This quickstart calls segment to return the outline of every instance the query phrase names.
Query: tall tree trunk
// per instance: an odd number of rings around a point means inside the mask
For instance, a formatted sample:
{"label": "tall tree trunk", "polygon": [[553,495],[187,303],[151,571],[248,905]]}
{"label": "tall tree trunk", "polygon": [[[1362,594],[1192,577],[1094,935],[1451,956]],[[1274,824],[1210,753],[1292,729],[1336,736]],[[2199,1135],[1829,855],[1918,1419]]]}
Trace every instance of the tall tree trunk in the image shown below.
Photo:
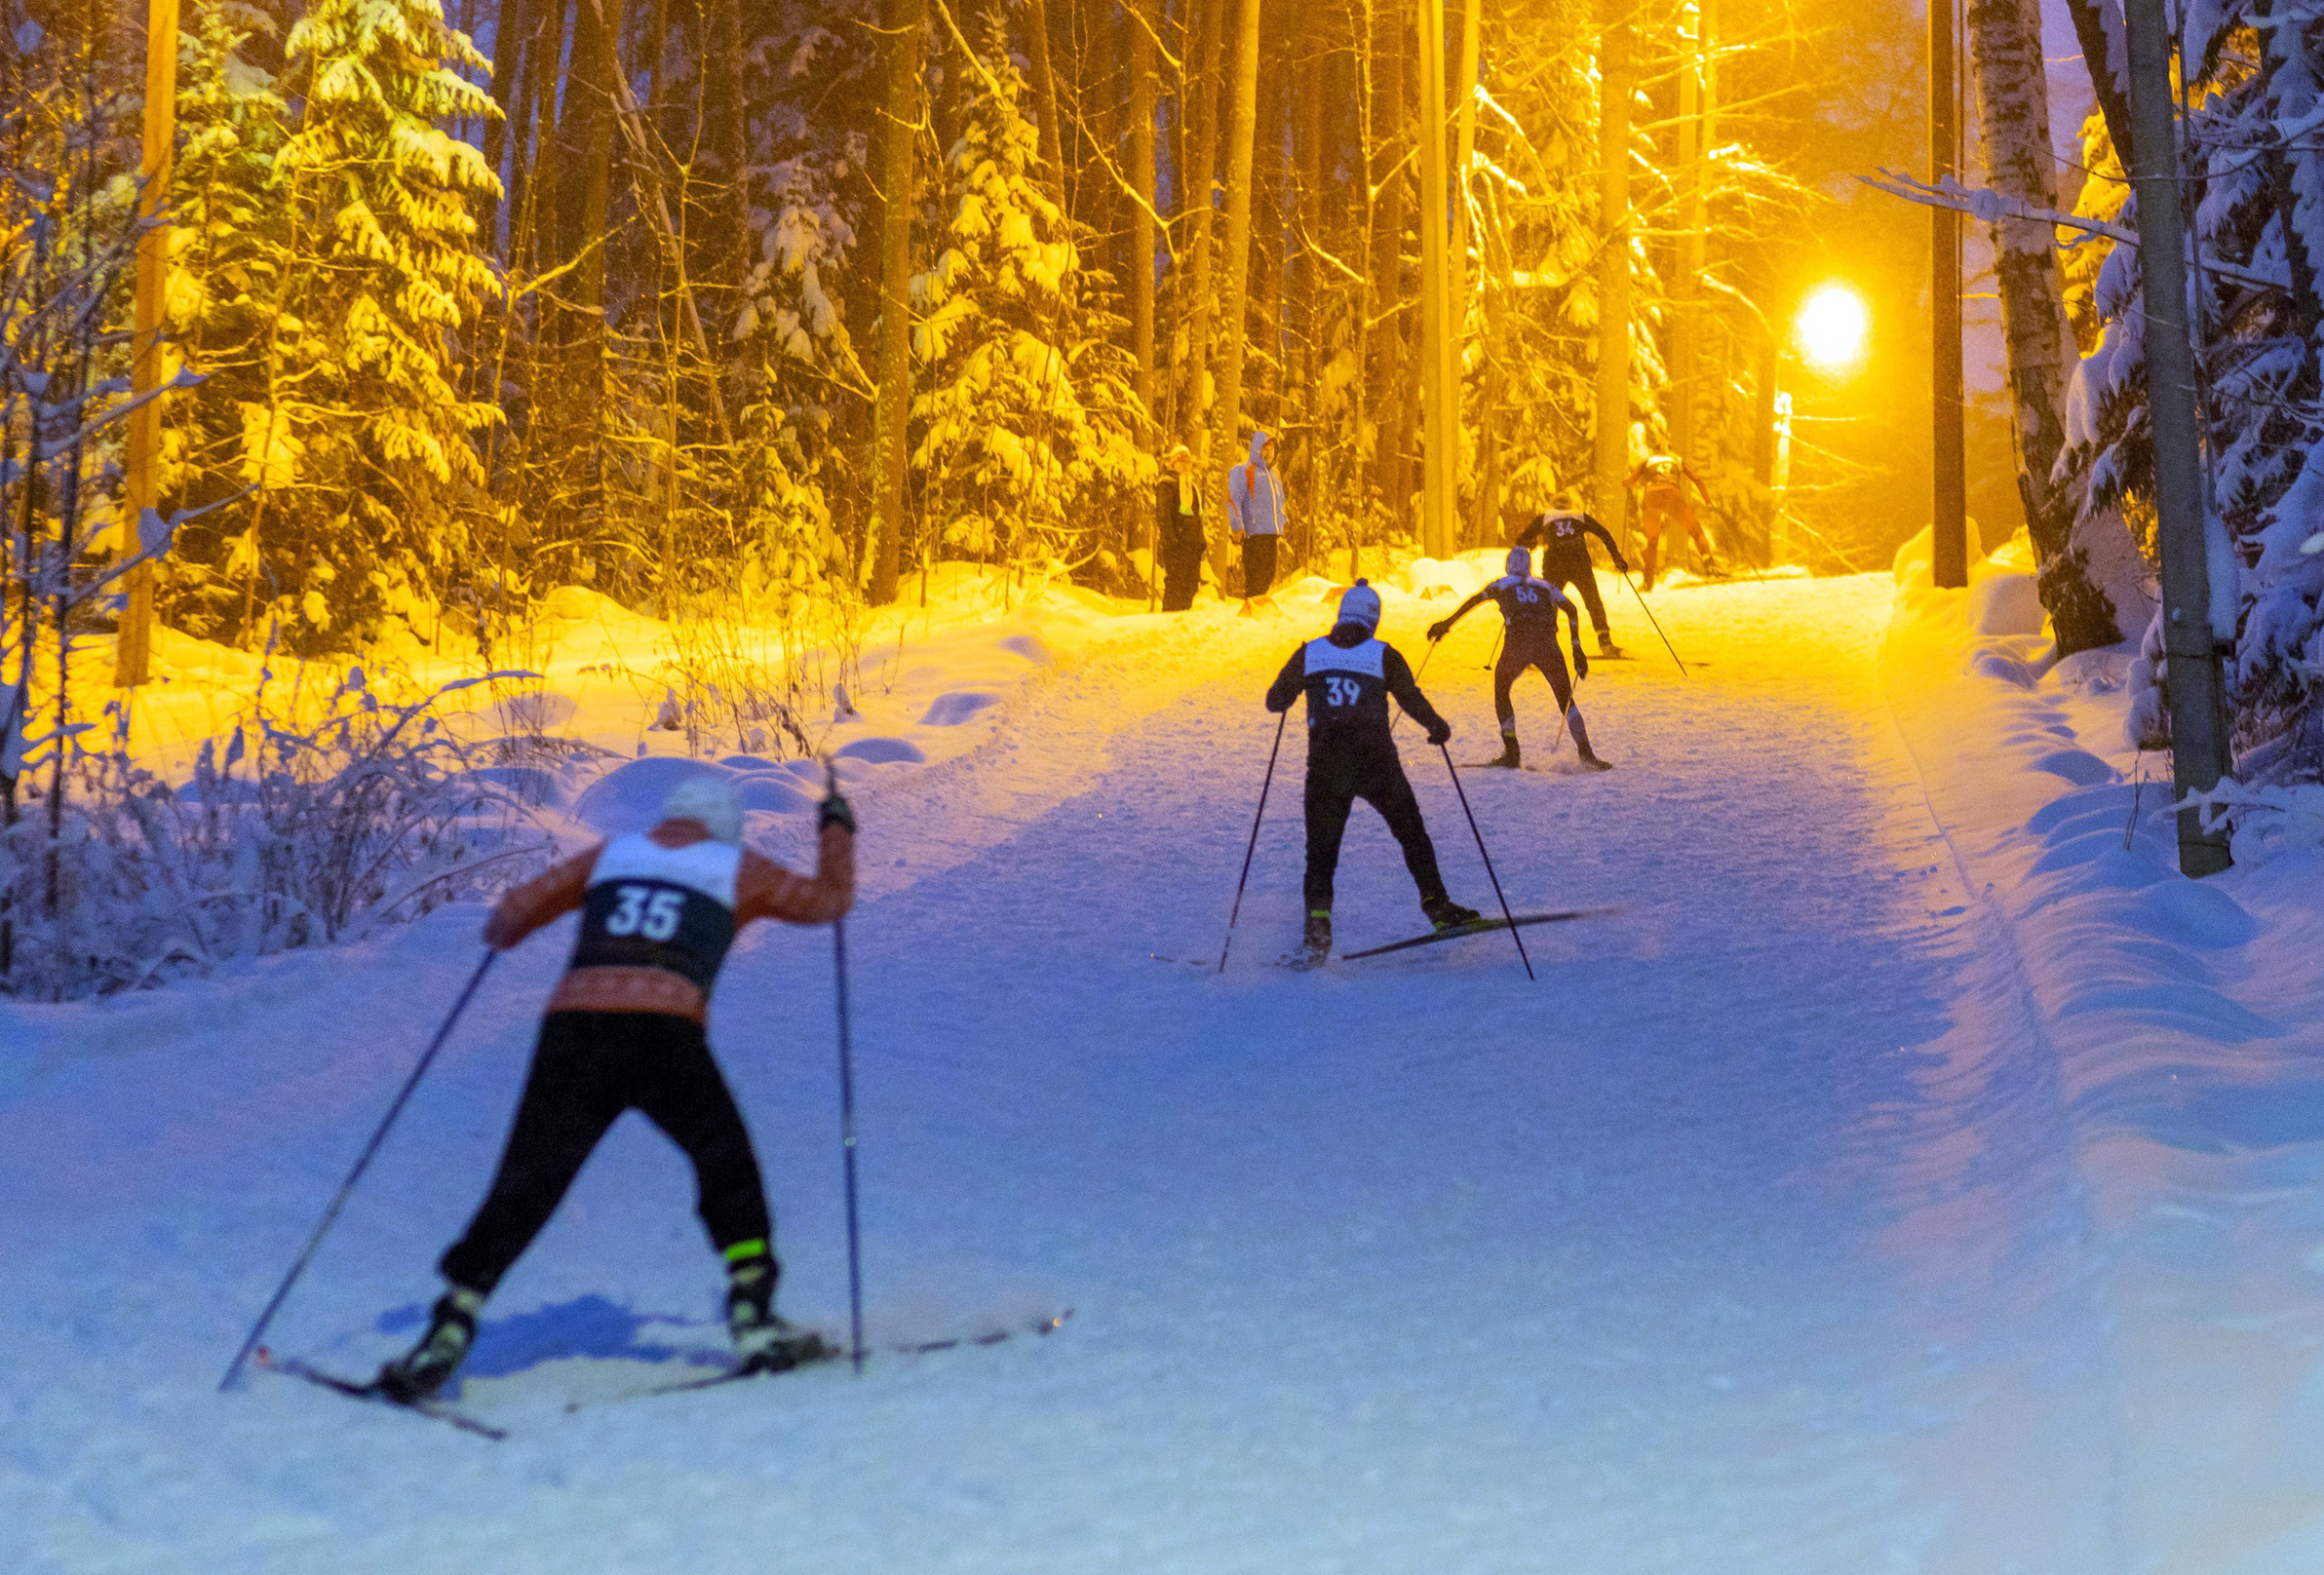
{"label": "tall tree trunk", "polygon": [[1196,450],[1198,469],[1207,478],[1208,444],[1203,412],[1215,313],[1214,214],[1213,205],[1218,136],[1218,104],[1224,19],[1229,0],[1199,0],[1203,19],[1201,55],[1189,87],[1194,96],[1192,137],[1181,199],[1188,223],[1182,244],[1191,264],[1179,294],[1184,348],[1179,417],[1183,440]]}
{"label": "tall tree trunk", "polygon": [[1065,202],[1064,168],[1057,86],[1052,64],[1048,12],[1045,0],[1024,0],[1024,26],[1035,96],[1039,154],[1043,168],[1043,188],[1062,209]]}
{"label": "tall tree trunk", "polygon": [[888,19],[889,38],[881,177],[885,207],[882,229],[881,310],[878,332],[878,391],[873,439],[872,511],[877,546],[871,574],[870,600],[882,606],[896,600],[901,569],[901,538],[904,525],[909,409],[910,401],[910,230],[916,203],[914,185],[925,0],[891,0]]}
{"label": "tall tree trunk", "polygon": [[[1128,274],[1133,347],[1137,360],[1136,393],[1150,421],[1158,417],[1155,401],[1155,285],[1157,174],[1156,168],[1154,48],[1146,23],[1160,20],[1160,6],[1147,15],[1148,0],[1124,0],[1130,14],[1130,178],[1137,192],[1131,206],[1131,236]],[[1143,442],[1151,451],[1153,431],[1150,425]]]}
{"label": "tall tree trunk", "polygon": [[1222,467],[1235,465],[1242,456],[1241,409],[1247,350],[1253,175],[1261,0],[1237,0],[1238,21],[1232,101],[1228,132],[1224,262],[1226,274],[1224,303],[1225,336],[1215,418],[1215,450]]}
{"label": "tall tree trunk", "polygon": [[1408,181],[1399,165],[1404,144],[1408,16],[1400,6],[1384,5],[1373,11],[1374,38],[1373,119],[1370,165],[1376,197],[1372,244],[1373,403],[1376,432],[1375,456],[1375,483],[1394,530],[1403,531],[1412,502],[1403,464],[1412,362],[1406,346],[1406,301],[1402,265]]}
{"label": "tall tree trunk", "polygon": [[[2092,548],[2113,547],[2078,538],[2075,488],[2052,480],[2053,466],[2065,444],[2062,414],[2066,377],[2074,357],[2049,226],[2030,221],[2002,221],[1992,230],[2002,314],[2019,490],[2039,567],[2038,588],[2063,655],[2113,643],[2122,637],[2116,607],[2090,576]],[[1968,0],[1966,20],[1988,176],[1995,191],[2045,209],[2056,200],[2038,0]],[[2111,514],[2085,521],[2083,533],[2127,530]]]}
{"label": "tall tree trunk", "polygon": [[1298,256],[1300,376],[1293,383],[1286,368],[1286,406],[1296,398],[1307,439],[1298,474],[1303,481],[1298,514],[1301,530],[1301,561],[1315,561],[1315,533],[1324,521],[1328,472],[1320,397],[1324,353],[1325,315],[1323,263],[1315,249],[1324,243],[1323,207],[1325,104],[1329,86],[1328,7],[1314,4],[1306,8],[1303,43],[1306,54],[1296,74],[1297,210],[1302,234]]}
{"label": "tall tree trunk", "polygon": [[[502,0],[495,24],[493,68],[489,92],[501,114],[485,119],[483,150],[485,163],[497,175],[502,173],[508,150],[508,139],[515,127],[516,96],[525,36],[531,25],[531,6],[527,0]],[[498,196],[481,193],[477,199],[480,229],[484,245],[490,247],[496,238]]]}
{"label": "tall tree trunk", "polygon": [[1593,504],[1598,518],[1620,539],[1627,540],[1630,398],[1631,243],[1630,238],[1630,110],[1634,87],[1630,0],[1600,0],[1603,32],[1600,52],[1599,222],[1601,250],[1597,268],[1598,356],[1596,378]]}

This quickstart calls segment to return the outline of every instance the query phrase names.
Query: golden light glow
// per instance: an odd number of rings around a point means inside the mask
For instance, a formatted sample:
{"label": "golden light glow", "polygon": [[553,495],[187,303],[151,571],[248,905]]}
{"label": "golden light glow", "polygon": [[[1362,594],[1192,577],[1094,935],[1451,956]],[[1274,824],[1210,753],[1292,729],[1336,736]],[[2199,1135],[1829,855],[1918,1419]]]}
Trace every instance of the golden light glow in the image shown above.
{"label": "golden light glow", "polygon": [[1869,312],[1861,296],[1845,285],[1835,283],[1817,287],[1802,302],[1796,321],[1796,336],[1802,355],[1812,365],[1823,370],[1840,370],[1853,365],[1864,357],[1869,327]]}

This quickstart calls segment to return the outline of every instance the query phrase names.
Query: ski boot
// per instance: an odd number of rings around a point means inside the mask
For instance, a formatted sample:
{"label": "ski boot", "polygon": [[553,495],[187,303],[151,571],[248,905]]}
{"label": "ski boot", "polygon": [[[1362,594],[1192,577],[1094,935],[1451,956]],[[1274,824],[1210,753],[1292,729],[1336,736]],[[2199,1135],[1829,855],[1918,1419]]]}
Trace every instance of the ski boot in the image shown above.
{"label": "ski boot", "polygon": [[1601,657],[1614,659],[1622,657],[1622,649],[1613,640],[1609,633],[1602,631],[1597,634],[1598,653]]}
{"label": "ski boot", "polygon": [[477,1332],[477,1316],[485,1298],[484,1293],[455,1284],[434,1304],[428,1327],[408,1353],[383,1365],[373,1383],[382,1396],[400,1403],[410,1404],[432,1396],[447,1382],[467,1355]]}
{"label": "ski boot", "polygon": [[1568,713],[1568,727],[1575,741],[1580,763],[1589,770],[1601,772],[1613,769],[1611,763],[1598,756],[1592,748],[1587,729],[1578,707],[1569,707]]}
{"label": "ski boot", "polygon": [[1503,751],[1498,758],[1481,763],[1484,767],[1517,769],[1521,767],[1521,750],[1517,735],[1512,729],[1502,732]]}
{"label": "ski boot", "polygon": [[726,1312],[739,1372],[783,1372],[830,1354],[819,1334],[785,1321],[773,1311],[773,1299],[780,1269],[762,1244],[753,1244],[757,1248],[730,1260]]}
{"label": "ski boot", "polygon": [[1333,945],[1333,930],[1331,910],[1310,910],[1305,917],[1302,954],[1296,960],[1298,966],[1307,967],[1318,966],[1328,958]]}
{"label": "ski boot", "polygon": [[1447,896],[1441,894],[1422,902],[1423,912],[1439,933],[1477,923],[1483,917],[1478,911],[1455,903]]}

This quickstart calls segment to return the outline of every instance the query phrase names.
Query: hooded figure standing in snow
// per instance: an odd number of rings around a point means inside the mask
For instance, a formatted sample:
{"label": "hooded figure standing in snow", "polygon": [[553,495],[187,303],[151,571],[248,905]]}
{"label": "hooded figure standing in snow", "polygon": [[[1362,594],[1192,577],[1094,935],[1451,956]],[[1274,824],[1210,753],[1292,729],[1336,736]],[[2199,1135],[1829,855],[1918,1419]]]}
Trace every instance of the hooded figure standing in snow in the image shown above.
{"label": "hooded figure standing in snow", "polygon": [[707,774],[682,780],[669,794],[657,826],[593,848],[504,895],[485,925],[485,943],[505,950],[562,914],[579,909],[583,916],[569,967],[552,994],[512,1130],[488,1193],[463,1237],[440,1260],[447,1287],[415,1347],[381,1369],[378,1389],[400,1402],[425,1398],[446,1382],[471,1348],[482,1304],[551,1215],[596,1144],[622,1112],[637,1108],[680,1146],[696,1172],[698,1214],[728,1270],[728,1325],[742,1370],[781,1370],[821,1354],[821,1340],[776,1316],[772,1302],[779,1274],[759,1168],[733,1097],[705,1041],[709,992],[736,932],[757,918],[819,926],[843,916],[852,903],[854,822],[849,804],[833,790],[820,806],[818,870],[803,877],[742,846],[742,810],[723,780]]}
{"label": "hooded figure standing in snow", "polygon": [[1381,597],[1363,579],[1341,595],[1335,629],[1295,651],[1264,697],[1268,711],[1285,712],[1303,692],[1306,698],[1309,741],[1304,799],[1306,828],[1305,944],[1309,960],[1320,961],[1330,952],[1335,877],[1340,846],[1354,799],[1363,798],[1379,812],[1401,847],[1428,920],[1440,930],[1477,921],[1479,913],[1449,899],[1415,796],[1401,765],[1391,731],[1387,701],[1390,696],[1425,729],[1429,744],[1442,747],[1452,731],[1418,689],[1407,659],[1374,634],[1381,615]]}
{"label": "hooded figure standing in snow", "polygon": [[1277,445],[1264,429],[1254,431],[1247,463],[1230,470],[1228,485],[1232,536],[1243,547],[1244,597],[1240,615],[1253,615],[1255,601],[1274,606],[1268,595],[1276,575],[1278,547],[1286,519],[1285,491],[1273,465]]}
{"label": "hooded figure standing in snow", "polygon": [[1462,617],[1489,598],[1497,604],[1505,618],[1505,637],[1494,670],[1494,705],[1504,744],[1503,756],[1488,764],[1516,769],[1521,763],[1512,693],[1514,683],[1528,668],[1537,668],[1548,680],[1584,765],[1597,770],[1612,769],[1609,763],[1595,755],[1560,652],[1558,615],[1561,608],[1570,624],[1575,676],[1587,677],[1588,660],[1581,646],[1580,614],[1557,586],[1531,576],[1529,549],[1515,546],[1508,551],[1505,576],[1488,584],[1427,632],[1431,643],[1443,639]]}
{"label": "hooded figure standing in snow", "polygon": [[1194,480],[1192,453],[1184,443],[1173,446],[1164,460],[1166,474],[1157,481],[1155,533],[1157,571],[1162,577],[1161,610],[1187,611],[1198,590],[1206,542],[1198,488]]}

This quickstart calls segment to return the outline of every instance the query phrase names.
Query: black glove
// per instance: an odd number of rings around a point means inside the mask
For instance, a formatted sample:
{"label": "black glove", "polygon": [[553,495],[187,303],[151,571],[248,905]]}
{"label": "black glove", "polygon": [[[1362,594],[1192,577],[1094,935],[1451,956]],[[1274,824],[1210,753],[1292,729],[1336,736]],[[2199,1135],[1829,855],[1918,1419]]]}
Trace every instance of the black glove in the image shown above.
{"label": "black glove", "polygon": [[1631,571],[1631,565],[1620,556],[1616,554],[1615,562],[1618,573],[1626,575]]}
{"label": "black glove", "polygon": [[1576,679],[1586,678],[1589,671],[1589,660],[1578,642],[1572,649]]}
{"label": "black glove", "polygon": [[1440,719],[1428,729],[1427,740],[1432,747],[1442,747],[1447,743],[1452,735],[1452,729],[1449,723]]}
{"label": "black glove", "polygon": [[828,792],[818,811],[818,831],[833,826],[841,826],[852,835],[857,829],[855,817],[850,803],[834,788]]}
{"label": "black glove", "polygon": [[1446,636],[1452,627],[1450,619],[1438,621],[1430,626],[1427,632],[1427,637],[1432,643],[1440,640]]}

